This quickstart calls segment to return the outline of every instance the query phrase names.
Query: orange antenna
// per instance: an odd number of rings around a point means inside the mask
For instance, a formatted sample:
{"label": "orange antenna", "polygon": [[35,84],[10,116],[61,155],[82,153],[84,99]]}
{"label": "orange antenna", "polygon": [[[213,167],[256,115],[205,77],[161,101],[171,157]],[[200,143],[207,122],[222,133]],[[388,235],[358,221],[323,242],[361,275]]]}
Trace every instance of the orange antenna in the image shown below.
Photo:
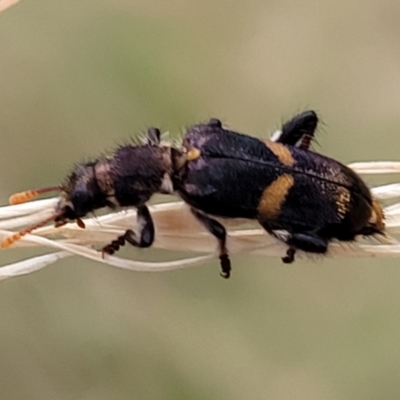
{"label": "orange antenna", "polygon": [[55,214],[48,218],[43,220],[38,223],[16,233],[10,236],[4,240],[0,243],[0,247],[4,249],[7,248],[27,234],[31,233],[32,231],[45,225],[49,222],[50,222],[54,221],[57,217],[62,216],[63,212],[63,210],[61,210],[61,211]]}
{"label": "orange antenna", "polygon": [[11,195],[9,199],[9,204],[14,205],[26,202],[33,199],[41,194],[51,192],[58,191],[62,190],[61,186],[56,186],[52,187],[47,187],[39,189],[34,190],[30,190],[18,193]]}

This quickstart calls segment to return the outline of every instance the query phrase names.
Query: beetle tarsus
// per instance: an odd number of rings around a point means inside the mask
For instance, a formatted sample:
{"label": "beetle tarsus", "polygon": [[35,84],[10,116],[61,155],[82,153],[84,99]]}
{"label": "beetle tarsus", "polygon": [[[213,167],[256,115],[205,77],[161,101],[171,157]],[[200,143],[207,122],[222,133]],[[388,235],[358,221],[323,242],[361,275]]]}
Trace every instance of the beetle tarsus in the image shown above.
{"label": "beetle tarsus", "polygon": [[287,250],[286,255],[286,256],[282,258],[282,262],[286,264],[290,264],[293,263],[295,257],[296,250],[293,248],[291,247]]}
{"label": "beetle tarsus", "polygon": [[231,264],[230,259],[228,254],[223,254],[219,256],[221,269],[220,273],[220,276],[224,278],[224,279],[228,279],[230,276],[231,268]]}
{"label": "beetle tarsus", "polygon": [[154,226],[148,207],[144,205],[139,207],[137,211],[137,220],[136,225],[140,231],[138,233],[130,229],[109,244],[103,247],[102,251],[103,259],[105,254],[113,255],[117,251],[127,242],[136,247],[142,248],[146,248],[151,246],[154,240],[155,232]]}

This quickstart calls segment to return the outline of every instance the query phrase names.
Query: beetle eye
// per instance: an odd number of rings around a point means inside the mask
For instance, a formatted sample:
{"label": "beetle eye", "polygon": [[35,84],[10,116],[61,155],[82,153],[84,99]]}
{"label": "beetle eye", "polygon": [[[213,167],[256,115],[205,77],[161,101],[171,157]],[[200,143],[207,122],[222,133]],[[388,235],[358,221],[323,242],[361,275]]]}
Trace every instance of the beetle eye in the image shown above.
{"label": "beetle eye", "polygon": [[93,210],[93,196],[86,190],[79,189],[73,191],[71,195],[71,202],[73,205],[73,210],[76,218],[82,217],[89,213],[89,212]]}

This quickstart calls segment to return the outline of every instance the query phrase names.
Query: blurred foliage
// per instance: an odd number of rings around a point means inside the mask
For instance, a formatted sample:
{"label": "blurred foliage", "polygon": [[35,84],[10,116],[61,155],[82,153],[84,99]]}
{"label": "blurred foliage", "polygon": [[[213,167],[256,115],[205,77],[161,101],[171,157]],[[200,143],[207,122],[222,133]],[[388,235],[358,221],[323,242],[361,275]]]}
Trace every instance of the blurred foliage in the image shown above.
{"label": "blurred foliage", "polygon": [[[185,126],[216,116],[237,130],[266,137],[286,118],[305,108],[316,108],[325,123],[318,136],[317,150],[347,162],[374,159],[398,159],[400,80],[400,3],[392,0],[377,1],[257,0],[244,1],[154,0],[77,1],[26,0],[0,15],[0,198],[3,204],[11,192],[58,183],[75,162],[94,156],[154,124],[178,137]],[[109,268],[79,259],[67,260],[36,274],[0,283],[0,386],[2,399],[81,399],[85,400],[120,399],[260,399],[323,400],[399,398],[400,272],[397,260],[301,260],[290,266],[282,265],[279,260],[235,257],[233,276],[228,282],[218,278],[218,261],[197,269],[161,274],[136,274]],[[144,256],[151,258],[180,256],[148,250]],[[144,252],[127,248],[133,258]]]}

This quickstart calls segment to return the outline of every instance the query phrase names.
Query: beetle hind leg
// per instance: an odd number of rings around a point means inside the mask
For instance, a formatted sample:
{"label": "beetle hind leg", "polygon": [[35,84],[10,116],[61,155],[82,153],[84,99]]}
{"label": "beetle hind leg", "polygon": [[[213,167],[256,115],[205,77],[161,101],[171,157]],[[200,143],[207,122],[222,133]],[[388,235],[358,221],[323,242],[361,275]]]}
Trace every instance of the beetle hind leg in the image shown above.
{"label": "beetle hind leg", "polygon": [[294,262],[295,257],[296,249],[292,248],[294,247],[289,247],[289,248],[286,253],[286,256],[284,257],[282,257],[282,262],[286,264],[290,264]]}
{"label": "beetle hind leg", "polygon": [[322,238],[315,234],[305,233],[292,233],[289,238],[287,242],[289,245],[304,251],[313,253],[317,253],[321,254],[326,253],[328,245],[328,239]]}
{"label": "beetle hind leg", "polygon": [[311,253],[320,254],[326,254],[328,247],[328,239],[321,237],[314,233],[292,233],[285,241],[289,246],[286,257],[281,258],[284,263],[290,263],[294,261],[294,257],[296,249]]}
{"label": "beetle hind leg", "polygon": [[284,263],[289,264],[295,260],[295,256],[296,250],[300,250],[311,253],[319,254],[323,254],[327,252],[328,246],[328,239],[322,237],[315,232],[289,232],[285,230],[272,230],[264,226],[266,230],[280,240],[287,244],[289,248],[288,249],[285,256],[281,259]]}
{"label": "beetle hind leg", "polygon": [[274,134],[274,141],[288,145],[298,147],[304,150],[308,150],[313,139],[319,120],[317,115],[312,109],[301,113],[295,116],[284,124],[281,130]]}

